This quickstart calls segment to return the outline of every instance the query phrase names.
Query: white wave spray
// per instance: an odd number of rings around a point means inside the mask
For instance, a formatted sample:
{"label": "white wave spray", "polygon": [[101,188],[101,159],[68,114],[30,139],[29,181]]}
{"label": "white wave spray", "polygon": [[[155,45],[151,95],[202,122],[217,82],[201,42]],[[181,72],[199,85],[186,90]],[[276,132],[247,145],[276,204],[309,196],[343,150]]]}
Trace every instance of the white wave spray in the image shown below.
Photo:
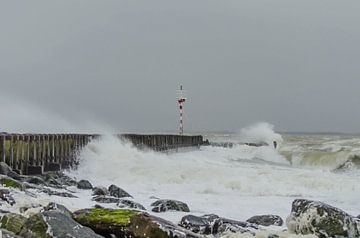
{"label": "white wave spray", "polygon": [[[235,219],[243,220],[253,215],[265,213],[279,214],[284,218],[288,215],[293,198],[308,198],[325,201],[351,212],[360,212],[357,205],[360,194],[360,185],[356,176],[345,174],[339,174],[317,169],[294,168],[290,166],[286,160],[273,149],[269,147],[256,148],[243,145],[232,148],[203,147],[199,150],[165,154],[148,151],[139,151],[131,145],[112,137],[105,137],[100,140],[91,142],[82,152],[80,165],[77,171],[71,173],[79,179],[88,179],[95,185],[103,185],[107,186],[114,183],[131,193],[135,199],[148,208],[151,202],[148,197],[153,196],[181,200],[188,203],[194,214],[216,213],[223,216]],[[165,216],[177,216],[175,221],[184,214],[169,213]]]}

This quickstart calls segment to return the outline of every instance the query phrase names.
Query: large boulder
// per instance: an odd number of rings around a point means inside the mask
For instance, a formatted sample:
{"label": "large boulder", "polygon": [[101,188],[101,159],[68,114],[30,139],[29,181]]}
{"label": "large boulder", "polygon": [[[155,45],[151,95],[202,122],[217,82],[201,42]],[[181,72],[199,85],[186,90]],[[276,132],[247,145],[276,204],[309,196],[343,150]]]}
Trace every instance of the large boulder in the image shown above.
{"label": "large boulder", "polygon": [[182,238],[201,237],[174,224],[157,217],[152,216],[146,213],[132,210],[118,210],[98,208],[93,208],[89,209],[85,209],[74,212],[73,216],[75,220],[84,226],[89,227],[97,233],[107,237],[125,237],[140,238],[144,237],[153,238],[168,238],[173,237]]}
{"label": "large boulder", "polygon": [[27,219],[23,216],[18,214],[13,213],[9,213],[4,215],[3,214],[1,221],[1,228],[5,229],[12,232],[16,234],[20,233],[21,230]]}
{"label": "large boulder", "polygon": [[259,216],[254,216],[248,219],[247,222],[259,225],[266,226],[274,225],[277,226],[281,226],[283,225],[283,221],[281,217],[276,215],[257,215]]}
{"label": "large boulder", "polygon": [[132,197],[131,195],[122,189],[115,185],[110,185],[108,189],[108,190],[110,194],[110,196],[121,198],[126,197]]}
{"label": "large boulder", "polygon": [[298,199],[293,201],[291,213],[287,219],[287,226],[290,232],[298,234],[314,234],[320,237],[360,237],[360,225],[355,217],[352,216],[337,208],[321,202],[302,199]]}
{"label": "large boulder", "polygon": [[26,221],[19,235],[26,238],[39,238],[62,237],[93,238],[99,238],[103,237],[97,234],[88,227],[84,227],[75,221],[65,213],[57,210],[51,210],[47,211],[33,215]]}
{"label": "large boulder", "polygon": [[218,235],[227,232],[238,232],[242,233],[247,232],[251,234],[259,227],[257,225],[246,222],[237,221],[224,218],[222,218],[214,214],[210,214],[208,215],[200,216],[188,215],[183,217],[180,222],[179,225],[195,233],[206,235]]}
{"label": "large boulder", "polygon": [[9,166],[4,162],[0,162],[0,174],[5,175],[14,179],[19,180],[21,179],[21,176],[12,170],[10,166]]}
{"label": "large boulder", "polygon": [[180,201],[163,199],[161,199],[152,203],[151,206],[153,207],[152,211],[155,212],[178,211],[187,212],[190,212],[190,210],[187,204]]}
{"label": "large boulder", "polygon": [[91,183],[87,180],[80,180],[77,185],[77,188],[80,189],[92,189],[93,187]]}

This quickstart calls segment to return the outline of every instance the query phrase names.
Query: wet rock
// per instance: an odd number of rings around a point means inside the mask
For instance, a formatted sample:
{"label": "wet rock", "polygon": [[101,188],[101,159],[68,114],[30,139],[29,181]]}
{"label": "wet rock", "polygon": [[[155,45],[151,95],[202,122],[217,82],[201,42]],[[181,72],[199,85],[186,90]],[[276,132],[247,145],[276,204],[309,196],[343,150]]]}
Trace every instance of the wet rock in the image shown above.
{"label": "wet rock", "polygon": [[150,214],[132,210],[124,210],[120,209],[116,210],[112,209],[101,209],[94,208],[90,209],[85,209],[74,212],[74,219],[84,226],[89,227],[97,233],[110,238],[112,234],[116,237],[129,237],[138,238],[142,237],[155,238],[168,238],[172,237],[183,238],[192,238],[202,237],[163,219],[149,215]]}
{"label": "wet rock", "polygon": [[16,180],[20,180],[21,178],[21,176],[12,170],[10,166],[9,166],[4,162],[0,162],[0,174],[6,175],[7,176]]}
{"label": "wet rock", "polygon": [[32,205],[24,206],[19,208],[20,213],[24,213],[28,211],[30,209],[42,207],[40,204],[30,204]]}
{"label": "wet rock", "polygon": [[195,233],[198,233],[206,235],[213,234],[217,234],[220,223],[220,219],[221,218],[216,215],[210,214],[212,215],[205,215],[200,217],[192,215],[188,215],[183,217],[180,222],[179,225]]}
{"label": "wet rock", "polygon": [[95,203],[94,208],[99,208],[103,209],[104,207],[98,204],[96,204]]}
{"label": "wet rock", "polygon": [[100,203],[119,203],[120,199],[118,198],[106,196],[97,196],[92,199],[92,200]]}
{"label": "wet rock", "polygon": [[70,193],[66,192],[60,192],[52,190],[48,188],[42,188],[44,189],[40,189],[39,191],[47,194],[51,196],[57,196],[64,197],[73,198],[77,198],[76,196]]}
{"label": "wet rock", "polygon": [[337,208],[321,202],[302,199],[298,199],[293,201],[291,213],[287,219],[287,226],[290,232],[298,234],[314,234],[320,237],[360,237],[360,224],[357,223],[356,218]]}
{"label": "wet rock", "polygon": [[73,179],[66,175],[62,172],[60,171],[56,171],[58,172],[48,172],[41,177],[46,181],[46,182],[49,186],[57,188],[61,188],[64,186],[77,186],[77,182]]}
{"label": "wet rock", "polygon": [[40,177],[32,176],[34,177],[30,177],[25,180],[27,183],[39,185],[47,185],[47,183]]}
{"label": "wet rock", "polygon": [[23,216],[18,214],[13,213],[9,213],[4,215],[3,214],[1,221],[1,228],[5,229],[12,232],[16,234],[20,233],[21,230],[27,219]]}
{"label": "wet rock", "polygon": [[59,211],[55,210],[47,211],[33,215],[26,221],[19,235],[27,238],[38,238],[63,237],[92,238],[98,238],[103,237],[93,232],[90,228],[82,226],[67,215]]}
{"label": "wet rock", "polygon": [[12,206],[16,203],[14,199],[10,194],[10,190],[6,189],[0,189],[0,199],[4,201],[5,201]]}
{"label": "wet rock", "polygon": [[97,196],[104,195],[104,196],[109,194],[109,192],[107,188],[98,186],[98,187],[93,188],[93,192],[92,194],[93,196]]}
{"label": "wet rock", "polygon": [[25,190],[25,186],[20,182],[8,177],[3,177],[1,178],[0,179],[0,184],[2,184],[4,186],[18,189],[23,190]]}
{"label": "wet rock", "polygon": [[135,202],[131,200],[124,199],[120,199],[117,205],[118,206],[122,208],[130,208],[140,210],[144,210],[144,211],[146,210],[144,206],[143,206],[139,203]]}
{"label": "wet rock", "polygon": [[89,181],[87,180],[80,180],[77,185],[77,188],[80,189],[92,189],[93,187]]}
{"label": "wet rock", "polygon": [[219,216],[212,214],[201,216],[188,215],[183,217],[180,222],[179,225],[195,233],[206,235],[216,235],[227,232],[238,232],[242,233],[247,232],[253,234],[254,230],[258,229],[258,226],[250,223],[246,222],[237,221],[219,217]]}
{"label": "wet rock", "polygon": [[122,189],[115,185],[110,185],[108,189],[109,193],[111,196],[120,198],[127,197],[132,197],[132,196]]}
{"label": "wet rock", "polygon": [[281,217],[276,215],[257,215],[259,216],[254,216],[248,219],[247,222],[259,225],[266,226],[274,225],[277,226],[281,226],[283,225],[283,221]]}
{"label": "wet rock", "polygon": [[44,211],[57,211],[62,213],[68,216],[68,217],[72,217],[72,212],[69,210],[64,206],[63,205],[52,202],[50,202],[45,208],[44,206]]}
{"label": "wet rock", "polygon": [[4,229],[0,229],[0,230],[2,234],[2,238],[23,238],[19,236],[18,236],[12,232],[9,231]]}
{"label": "wet rock", "polygon": [[158,212],[175,211],[190,212],[188,205],[180,201],[172,200],[168,200],[164,199],[162,200],[158,200],[151,204],[154,208],[151,210],[154,212]]}

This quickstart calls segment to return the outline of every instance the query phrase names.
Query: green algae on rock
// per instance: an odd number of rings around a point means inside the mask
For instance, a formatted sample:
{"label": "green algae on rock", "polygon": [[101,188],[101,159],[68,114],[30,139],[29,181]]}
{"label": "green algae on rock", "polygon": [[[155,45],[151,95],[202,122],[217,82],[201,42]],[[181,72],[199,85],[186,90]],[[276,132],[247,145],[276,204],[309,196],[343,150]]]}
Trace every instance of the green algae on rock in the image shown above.
{"label": "green algae on rock", "polygon": [[53,237],[51,235],[47,233],[48,229],[48,226],[43,217],[42,214],[39,213],[29,217],[22,228],[21,233],[20,231],[19,235],[26,238],[49,238]]}
{"label": "green algae on rock", "polygon": [[4,186],[18,189],[23,190],[25,189],[24,185],[22,183],[8,177],[3,177],[1,178],[0,179],[0,184],[4,185]]}
{"label": "green algae on rock", "polygon": [[108,237],[114,235],[117,237],[129,237],[138,238],[142,237],[155,238],[167,238],[176,237],[180,238],[185,237],[201,237],[197,235],[161,218],[155,217],[143,212],[133,210],[115,209],[93,208],[76,211],[73,214],[74,219],[82,225],[90,228],[98,234]]}
{"label": "green algae on rock", "polygon": [[1,221],[1,228],[5,229],[12,232],[16,234],[20,233],[21,230],[23,226],[27,219],[21,215],[13,213],[3,214]]}

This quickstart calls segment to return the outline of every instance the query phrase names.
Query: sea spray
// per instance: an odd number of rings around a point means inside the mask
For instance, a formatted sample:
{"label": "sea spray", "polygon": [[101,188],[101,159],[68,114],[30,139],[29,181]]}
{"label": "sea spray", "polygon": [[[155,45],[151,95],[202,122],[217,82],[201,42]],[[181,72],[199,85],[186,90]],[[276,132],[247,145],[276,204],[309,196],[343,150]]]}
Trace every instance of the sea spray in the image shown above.
{"label": "sea spray", "polygon": [[[252,147],[244,145],[239,145],[232,148],[225,148],[206,146],[197,149],[182,151],[175,153],[162,153],[137,149],[131,144],[109,135],[93,141],[81,152],[81,158],[78,170],[70,173],[80,179],[88,179],[95,185],[107,186],[111,184],[115,184],[132,194],[135,200],[139,202],[149,209],[152,201],[151,196],[180,200],[188,204],[192,213],[200,215],[211,213],[238,220],[245,220],[253,215],[262,214],[279,214],[285,219],[289,212],[290,206],[294,198],[310,198],[322,200],[335,205],[351,213],[360,213],[358,206],[358,197],[360,197],[360,187],[357,177],[350,174],[340,174],[320,168],[304,168],[290,165],[285,158],[270,146],[260,147]],[[166,213],[161,216],[176,222],[180,219],[183,213]]]}
{"label": "sea spray", "polygon": [[241,129],[240,132],[240,137],[242,142],[250,143],[249,142],[255,143],[259,143],[264,142],[272,146],[274,141],[276,141],[278,145],[279,144],[283,141],[282,136],[274,131],[274,126],[266,122],[261,122],[257,123]]}

